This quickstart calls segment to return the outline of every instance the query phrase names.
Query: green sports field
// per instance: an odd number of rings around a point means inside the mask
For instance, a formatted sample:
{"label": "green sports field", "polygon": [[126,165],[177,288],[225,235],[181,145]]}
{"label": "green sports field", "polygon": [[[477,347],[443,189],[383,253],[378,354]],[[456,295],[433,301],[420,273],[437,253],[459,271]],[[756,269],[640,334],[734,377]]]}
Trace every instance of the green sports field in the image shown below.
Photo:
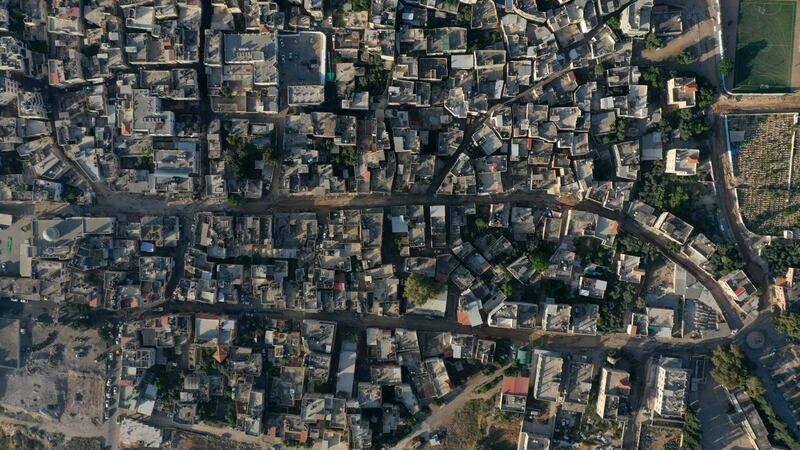
{"label": "green sports field", "polygon": [[734,73],[734,92],[787,92],[791,86],[791,80],[796,4],[796,0],[740,0],[737,29],[737,38]]}

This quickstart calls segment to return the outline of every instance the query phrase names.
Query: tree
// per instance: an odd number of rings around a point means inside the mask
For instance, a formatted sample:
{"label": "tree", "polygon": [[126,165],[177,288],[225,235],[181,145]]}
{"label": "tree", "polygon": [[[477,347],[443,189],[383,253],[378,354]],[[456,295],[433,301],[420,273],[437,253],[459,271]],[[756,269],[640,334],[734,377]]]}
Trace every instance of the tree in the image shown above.
{"label": "tree", "polygon": [[133,168],[137,170],[145,170],[149,172],[154,172],[155,168],[153,155],[153,151],[152,146],[148,145],[143,148],[141,157],[136,158],[134,163]]}
{"label": "tree", "polygon": [[641,77],[649,87],[651,89],[661,90],[663,83],[662,73],[660,67],[651,66],[646,69],[641,75]]}
{"label": "tree", "polygon": [[9,17],[9,24],[10,28],[9,31],[15,35],[20,36],[23,34],[25,27],[24,21],[25,19],[25,14],[23,10],[17,6],[8,5]]}
{"label": "tree", "polygon": [[719,67],[720,72],[724,75],[729,75],[733,72],[734,68],[733,62],[729,59],[729,58],[726,57],[722,58],[720,62]]}
{"label": "tree", "polygon": [[778,417],[768,400],[764,396],[766,389],[759,378],[751,375],[751,367],[746,360],[742,351],[735,343],[730,345],[717,347],[712,354],[711,361],[714,367],[711,371],[712,377],[719,383],[723,385],[730,391],[740,388],[744,388],[753,400],[757,410],[766,417],[767,426],[770,430],[770,442],[779,443],[792,450],[800,450],[800,444],[794,438],[784,422]]}
{"label": "tree", "polygon": [[699,420],[694,410],[690,409],[687,409],[684,419],[683,440],[682,450],[702,450],[702,437],[703,433],[700,424]]}
{"label": "tree", "polygon": [[97,44],[93,44],[86,46],[84,46],[81,50],[81,51],[86,57],[90,58],[96,56],[99,52],[100,48],[100,44],[95,43]]}
{"label": "tree", "polygon": [[795,339],[800,339],[800,314],[792,312],[785,312],[775,318],[775,326],[776,330]]}
{"label": "tree", "polygon": [[232,89],[227,83],[223,83],[219,89],[220,96],[227,99],[231,99],[233,97],[233,93]]}
{"label": "tree", "polygon": [[606,25],[608,25],[612,30],[619,31],[620,29],[620,23],[618,17],[614,16],[612,16],[606,21]]}
{"label": "tree", "polygon": [[718,244],[716,250],[709,260],[710,267],[716,279],[733,271],[744,268],[744,262],[743,262],[736,246],[726,242]]}
{"label": "tree", "polygon": [[7,152],[0,152],[0,175],[15,174],[19,174],[23,172],[23,164],[21,159],[16,151],[9,151]]}
{"label": "tree", "polygon": [[81,196],[83,195],[83,191],[78,188],[68,184],[64,184],[63,187],[62,200],[72,205],[76,204]]}
{"label": "tree", "polygon": [[650,32],[645,37],[645,48],[648,50],[657,50],[661,48],[663,43],[661,39],[657,37],[654,33]]}
{"label": "tree", "polygon": [[729,390],[733,390],[742,387],[746,385],[749,372],[744,354],[738,345],[734,344],[718,346],[712,353],[711,361],[714,367],[710,372],[713,378],[720,384],[724,386]]}
{"label": "tree", "polygon": [[544,272],[549,266],[549,259],[546,255],[539,253],[529,254],[527,255],[529,262],[530,260],[531,265],[536,271],[540,272]]}
{"label": "tree", "polygon": [[503,39],[500,33],[492,31],[471,30],[468,34],[467,50],[470,52],[487,48],[498,42],[502,42]]}
{"label": "tree", "polygon": [[688,51],[682,51],[676,58],[676,62],[679,64],[683,65],[687,65],[693,63],[695,59]]}
{"label": "tree", "polygon": [[[539,272],[542,272],[549,267],[549,260],[555,250],[547,243],[542,238],[538,233],[530,237],[526,249],[522,252],[529,260],[533,268]],[[518,258],[520,254],[516,253],[513,258]]]}
{"label": "tree", "polygon": [[618,332],[623,329],[625,324],[624,320],[625,314],[628,310],[640,309],[640,305],[637,304],[636,285],[613,280],[608,283],[610,287],[606,292],[605,297],[600,305],[600,316],[597,323],[597,329],[602,333],[607,333]]}
{"label": "tree", "polygon": [[225,142],[226,146],[223,152],[223,159],[226,163],[233,171],[236,178],[254,179],[260,177],[255,168],[255,162],[258,157],[263,157],[264,152],[259,152],[257,147],[253,144],[245,141],[244,139],[240,139],[233,135],[228,135]]}
{"label": "tree", "polygon": [[686,220],[690,217],[695,207],[694,201],[697,194],[692,189],[691,185],[697,181],[690,177],[681,177],[665,174],[665,167],[663,161],[656,161],[646,170],[640,172],[641,181],[637,193],[637,199],[646,203],[658,210],[667,209]]}
{"label": "tree", "polygon": [[391,76],[391,70],[386,69],[380,55],[369,55],[365,69],[365,75],[356,79],[357,88],[362,91],[368,91],[371,97],[376,97],[382,95],[386,92]]}
{"label": "tree", "polygon": [[352,146],[348,146],[344,147],[341,147],[339,153],[333,156],[332,161],[334,164],[342,166],[356,166],[358,163],[358,155],[356,147]]}
{"label": "tree", "polygon": [[445,286],[426,276],[418,274],[412,274],[406,279],[404,290],[406,298],[412,301],[416,306],[420,306],[424,304],[429,300],[444,292]]}
{"label": "tree", "polygon": [[[265,164],[269,163],[276,164],[280,164],[280,152],[273,142],[271,142],[265,146],[262,156],[262,160]],[[274,140],[274,135],[272,137]]]}
{"label": "tree", "polygon": [[648,101],[655,103],[660,103],[662,94],[665,86],[666,85],[661,68],[654,66],[652,66],[645,69],[642,73],[641,78],[648,87]]}
{"label": "tree", "polygon": [[712,104],[716,95],[716,91],[708,86],[700,86],[696,94],[696,104],[699,109],[705,109]]}
{"label": "tree", "polygon": [[485,230],[489,227],[487,223],[484,219],[480,218],[476,218],[474,222],[477,229],[480,230]]}
{"label": "tree", "polygon": [[473,13],[472,12],[472,6],[465,4],[459,4],[457,14],[456,22],[458,26],[466,28],[470,28]]}
{"label": "tree", "polygon": [[639,256],[644,265],[648,265],[656,259],[660,255],[659,251],[647,242],[633,237],[632,236],[627,235],[618,240],[620,252],[629,255]]}
{"label": "tree", "polygon": [[668,120],[663,119],[659,122],[658,127],[659,131],[662,133],[661,137],[662,143],[667,143],[671,139],[671,135],[673,131],[672,127]]}
{"label": "tree", "polygon": [[575,257],[580,260],[603,266],[610,266],[612,262],[612,258],[614,252],[612,248],[602,245],[599,240],[592,237],[579,237],[572,240],[575,247]]}
{"label": "tree", "polygon": [[789,267],[796,267],[800,266],[800,243],[774,242],[762,250],[762,255],[766,260],[769,266],[770,274],[774,277],[781,276],[785,276]]}
{"label": "tree", "polygon": [[368,11],[370,8],[370,2],[365,0],[350,0],[351,7],[353,12]]}
{"label": "tree", "polygon": [[605,72],[605,68],[602,62],[598,61],[593,68],[593,73],[596,78],[602,78]]}
{"label": "tree", "polygon": [[615,142],[619,143],[624,141],[626,137],[627,127],[627,119],[620,117],[618,117],[614,125],[614,134]]}
{"label": "tree", "polygon": [[676,112],[674,116],[677,126],[676,128],[682,140],[687,140],[693,137],[701,135],[709,131],[710,127],[703,118],[696,116],[693,108],[689,109],[682,109]]}

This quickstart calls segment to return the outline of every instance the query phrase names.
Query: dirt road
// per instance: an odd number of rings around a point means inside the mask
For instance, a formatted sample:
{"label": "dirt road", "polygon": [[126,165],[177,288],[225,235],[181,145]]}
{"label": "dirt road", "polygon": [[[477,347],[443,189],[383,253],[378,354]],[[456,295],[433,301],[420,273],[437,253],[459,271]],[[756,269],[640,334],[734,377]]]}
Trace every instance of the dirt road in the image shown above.
{"label": "dirt road", "polygon": [[450,401],[437,409],[425,419],[412,428],[405,438],[398,442],[392,449],[397,450],[405,449],[412,440],[421,434],[433,431],[438,429],[445,425],[452,418],[455,413],[463,408],[470,400],[486,398],[489,393],[475,393],[474,389],[495,378],[502,375],[503,371],[510,366],[506,365],[487,375],[480,374],[473,377],[459,389],[459,393]]}

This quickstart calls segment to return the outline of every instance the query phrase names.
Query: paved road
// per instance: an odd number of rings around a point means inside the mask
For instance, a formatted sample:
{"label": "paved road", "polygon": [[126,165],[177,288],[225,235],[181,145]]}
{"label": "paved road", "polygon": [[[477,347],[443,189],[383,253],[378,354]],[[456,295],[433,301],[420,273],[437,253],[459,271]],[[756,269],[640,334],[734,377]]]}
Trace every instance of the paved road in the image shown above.
{"label": "paved road", "polygon": [[[179,216],[183,223],[185,236],[186,226],[198,212],[217,212],[231,214],[263,214],[280,211],[314,211],[320,214],[326,214],[335,209],[359,209],[400,205],[455,205],[469,203],[484,205],[494,203],[509,202],[559,210],[574,209],[592,212],[618,221],[622,229],[660,249],[666,256],[681,266],[698,279],[712,294],[732,328],[741,328],[742,324],[735,307],[721,289],[717,282],[682,254],[673,252],[665,239],[652,230],[647,229],[618,212],[609,210],[596,203],[589,201],[577,202],[569,197],[560,197],[542,192],[511,191],[507,193],[488,195],[451,195],[441,196],[426,194],[367,195],[314,197],[274,196],[238,205],[221,205],[201,202],[172,204],[162,199],[143,198],[136,201],[133,195],[114,196],[108,197],[98,196],[98,204],[93,206],[75,207],[57,212],[61,215],[111,215],[132,214],[139,215],[168,213]],[[181,273],[178,265],[175,273]],[[174,288],[174,280],[169,283]]]}
{"label": "paved road", "polygon": [[769,272],[767,265],[754,249],[750,234],[743,223],[740,213],[728,157],[725,129],[722,117],[715,115],[712,120],[712,128],[714,132],[712,164],[714,178],[718,188],[718,196],[721,201],[721,209],[739,251],[743,258],[746,265],[745,269],[747,274],[762,288],[761,307],[766,308],[772,303]]}
{"label": "paved road", "polygon": [[781,420],[786,424],[790,431],[796,438],[800,439],[800,425],[789,404],[767,368],[770,359],[767,355],[775,348],[786,344],[786,336],[775,331],[772,314],[763,314],[748,330],[748,332],[758,331],[764,335],[765,341],[763,348],[759,349],[752,349],[745,342],[747,334],[741,334],[737,336],[737,342],[755,368],[756,374],[761,380],[766,390],[765,396],[771,406]]}
{"label": "paved road", "polygon": [[731,423],[727,414],[729,406],[726,391],[709,376],[707,381],[699,390],[699,400],[697,414],[703,429],[702,441],[703,449],[712,450],[749,449],[752,445],[747,437],[740,427]]}
{"label": "paved road", "polygon": [[612,349],[624,348],[631,352],[642,355],[658,351],[677,353],[708,353],[721,344],[730,340],[718,338],[694,340],[685,339],[681,340],[671,339],[663,340],[632,337],[624,333],[593,336],[555,333],[546,333],[540,330],[530,331],[516,329],[494,328],[485,325],[478,327],[467,327],[453,321],[437,320],[411,314],[396,318],[371,315],[359,316],[352,313],[339,311],[327,312],[305,312],[293,310],[256,308],[247,305],[170,302],[162,306],[163,309],[145,308],[134,311],[98,312],[98,319],[114,317],[125,317],[129,320],[137,318],[153,317],[166,313],[211,313],[242,316],[249,314],[258,317],[297,321],[307,319],[312,319],[336,322],[340,325],[361,330],[372,327],[386,329],[404,328],[425,332],[448,332],[470,334],[489,339],[507,339],[517,343],[528,343],[535,339],[537,348],[586,350],[599,348]]}
{"label": "paved road", "polygon": [[693,275],[711,294],[722,311],[726,321],[732,329],[739,329],[744,326],[736,307],[722,289],[718,282],[681,252],[674,252],[667,239],[619,212],[610,211],[591,201],[584,201],[575,208],[578,209],[593,212],[599,215],[619,221],[621,231],[625,231],[638,238],[649,243],[659,249],[661,253]]}

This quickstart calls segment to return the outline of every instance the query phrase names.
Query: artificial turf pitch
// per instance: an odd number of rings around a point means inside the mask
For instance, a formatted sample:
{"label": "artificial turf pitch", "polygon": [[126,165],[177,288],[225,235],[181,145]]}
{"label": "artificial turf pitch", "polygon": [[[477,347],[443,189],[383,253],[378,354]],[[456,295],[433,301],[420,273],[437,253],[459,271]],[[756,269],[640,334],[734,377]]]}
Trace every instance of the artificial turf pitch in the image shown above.
{"label": "artificial turf pitch", "polygon": [[740,0],[737,30],[737,40],[734,73],[734,91],[743,92],[783,92],[790,90],[792,66],[795,24],[796,1],[780,0]]}

